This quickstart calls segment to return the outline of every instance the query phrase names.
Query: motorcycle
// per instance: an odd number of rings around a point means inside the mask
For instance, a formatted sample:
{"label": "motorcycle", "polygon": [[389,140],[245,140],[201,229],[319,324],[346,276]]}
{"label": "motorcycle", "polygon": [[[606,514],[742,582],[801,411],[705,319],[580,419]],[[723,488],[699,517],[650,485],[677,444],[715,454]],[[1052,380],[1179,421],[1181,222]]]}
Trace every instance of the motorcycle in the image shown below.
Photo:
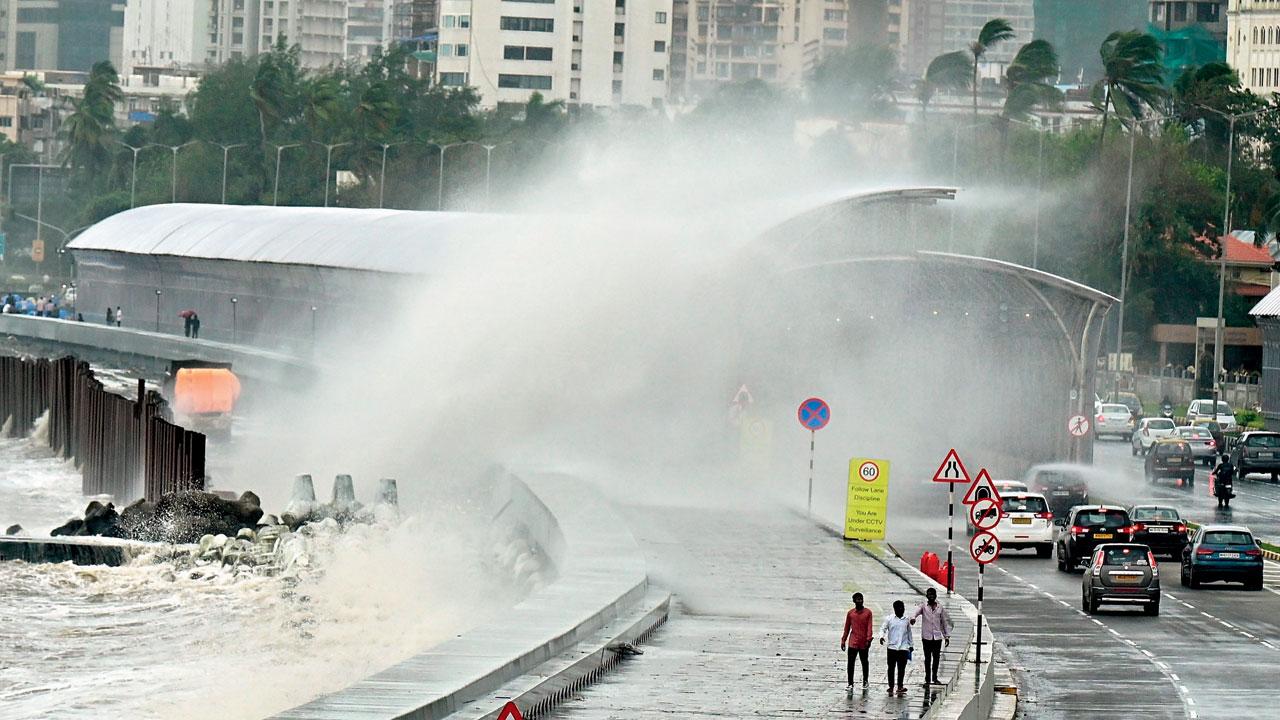
{"label": "motorcycle", "polygon": [[1168,402],[1166,402],[1161,405],[1160,411],[1161,417],[1171,419],[1174,417],[1174,408],[1172,404]]}
{"label": "motorcycle", "polygon": [[1219,465],[1211,474],[1210,478],[1211,482],[1211,492],[1218,500],[1219,508],[1229,508],[1230,500],[1235,497],[1233,490],[1233,472],[1229,471],[1224,474],[1220,472],[1223,466]]}

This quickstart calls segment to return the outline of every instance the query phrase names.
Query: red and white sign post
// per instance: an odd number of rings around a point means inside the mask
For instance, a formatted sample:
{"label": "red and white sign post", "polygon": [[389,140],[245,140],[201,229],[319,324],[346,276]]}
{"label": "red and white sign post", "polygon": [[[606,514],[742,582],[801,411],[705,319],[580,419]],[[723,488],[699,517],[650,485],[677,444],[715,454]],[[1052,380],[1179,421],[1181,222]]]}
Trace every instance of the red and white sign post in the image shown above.
{"label": "red and white sign post", "polygon": [[948,570],[946,582],[948,596],[952,595],[952,590],[954,586],[953,543],[954,524],[954,489],[956,483],[970,483],[971,479],[956,450],[952,447],[947,454],[933,477],[933,482],[943,482],[948,483],[948,493],[947,566]]}
{"label": "red and white sign post", "polygon": [[523,720],[523,717],[517,705],[513,702],[508,702],[502,709],[499,714],[497,720]]}
{"label": "red and white sign post", "polygon": [[978,613],[975,662],[980,664],[982,660],[983,630],[983,584],[985,566],[999,558],[1001,547],[998,538],[989,531],[999,522],[1002,501],[986,470],[982,468],[965,496],[965,503],[970,506],[970,517],[975,527],[975,533],[970,542],[970,553],[972,558],[978,565],[977,609]]}

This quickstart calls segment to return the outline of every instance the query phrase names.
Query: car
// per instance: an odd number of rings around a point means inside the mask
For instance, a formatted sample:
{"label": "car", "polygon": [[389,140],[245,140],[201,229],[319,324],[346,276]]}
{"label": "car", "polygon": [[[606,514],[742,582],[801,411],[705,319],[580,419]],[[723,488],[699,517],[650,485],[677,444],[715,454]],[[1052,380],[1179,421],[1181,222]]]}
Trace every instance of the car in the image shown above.
{"label": "car", "polygon": [[1220,453],[1228,447],[1225,441],[1225,434],[1221,425],[1215,420],[1204,418],[1197,419],[1193,418],[1187,418],[1187,425],[1193,427],[1203,427],[1209,431]]}
{"label": "car", "polygon": [[1233,432],[1239,429],[1237,425],[1234,413],[1229,404],[1221,400],[1217,401],[1216,408],[1212,399],[1198,399],[1193,401],[1188,405],[1187,418],[1216,420],[1225,432]]}
{"label": "car", "polygon": [[1135,422],[1143,418],[1145,415],[1142,402],[1138,395],[1132,392],[1113,392],[1109,393],[1105,401],[1107,403],[1116,403],[1124,405],[1129,409],[1131,415]]}
{"label": "car", "polygon": [[1041,494],[1048,500],[1050,511],[1059,519],[1065,518],[1070,508],[1076,505],[1089,503],[1089,486],[1082,472],[1076,468],[1057,465],[1033,466],[1028,472],[1026,483],[1033,491]]}
{"label": "car", "polygon": [[1081,505],[1071,508],[1067,516],[1067,525],[1057,535],[1056,545],[1058,570],[1065,572],[1073,571],[1084,560],[1090,557],[1097,545],[1113,542],[1132,542],[1133,527],[1128,511],[1124,507],[1105,505]]}
{"label": "car", "polygon": [[1240,435],[1232,447],[1230,456],[1238,477],[1242,479],[1250,473],[1269,473],[1272,481],[1275,482],[1280,474],[1280,433],[1265,431],[1248,431]]}
{"label": "car", "polygon": [[1190,446],[1193,458],[1201,461],[1207,466],[1212,466],[1219,452],[1220,446],[1210,430],[1202,426],[1179,426],[1177,430],[1178,436]]}
{"label": "car", "polygon": [[1048,503],[1045,497],[1039,493],[1021,492],[1012,492],[1001,496],[1002,504],[1000,520],[990,532],[995,535],[1000,542],[1002,548],[1013,550],[1035,548],[1038,557],[1045,558],[1051,557],[1054,537],[1053,515],[1049,510]]}
{"label": "car", "polygon": [[1140,453],[1146,454],[1157,439],[1177,436],[1177,430],[1173,420],[1166,418],[1145,418],[1140,420],[1132,434],[1131,446],[1133,455]]}
{"label": "car", "polygon": [[1158,615],[1161,595],[1158,565],[1151,548],[1139,543],[1107,543],[1096,546],[1082,580],[1082,609],[1089,614],[1095,614],[1101,604],[1141,604],[1146,615]]}
{"label": "car", "polygon": [[1262,552],[1250,530],[1242,525],[1201,525],[1181,553],[1181,580],[1183,587],[1198,588],[1204,582],[1220,581],[1242,582],[1250,590],[1261,590],[1263,586],[1263,562]]}
{"label": "car", "polygon": [[[993,484],[996,488],[998,493],[1002,498],[1007,494],[1022,492],[1026,492],[1030,491],[1025,482],[1020,481],[1010,480],[993,480]],[[966,536],[972,536],[976,530],[966,515]]]}
{"label": "car", "polygon": [[1134,528],[1133,541],[1147,545],[1156,555],[1165,554],[1175,559],[1180,558],[1183,548],[1188,544],[1188,526],[1176,508],[1156,505],[1136,505],[1129,508],[1130,517]]}
{"label": "car", "polygon": [[1103,404],[1095,417],[1095,437],[1100,438],[1106,435],[1111,435],[1124,438],[1132,435],[1135,425],[1133,417],[1128,407],[1122,404]]}
{"label": "car", "polygon": [[1163,438],[1153,443],[1148,451],[1145,462],[1145,476],[1148,483],[1155,484],[1162,479],[1177,479],[1182,487],[1190,489],[1194,487],[1195,465],[1190,445],[1179,438]]}

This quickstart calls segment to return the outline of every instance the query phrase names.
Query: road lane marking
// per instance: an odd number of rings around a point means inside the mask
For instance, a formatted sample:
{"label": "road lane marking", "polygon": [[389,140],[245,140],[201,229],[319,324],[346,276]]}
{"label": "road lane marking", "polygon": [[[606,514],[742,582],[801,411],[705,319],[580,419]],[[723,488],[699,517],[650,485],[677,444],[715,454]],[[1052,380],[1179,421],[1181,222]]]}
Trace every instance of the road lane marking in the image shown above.
{"label": "road lane marking", "polygon": [[1207,618],[1213,619],[1217,619],[1214,616],[1206,612],[1202,611],[1201,610],[1200,614]]}
{"label": "road lane marking", "polygon": [[1248,632],[1243,630],[1239,633],[1246,637],[1252,639],[1256,639],[1256,636],[1255,636]]}
{"label": "road lane marking", "polygon": [[1170,672],[1169,677],[1176,683],[1180,683],[1180,679],[1178,675],[1175,673]]}
{"label": "road lane marking", "polygon": [[1154,655],[1149,651],[1145,649],[1140,649],[1140,650],[1146,657],[1150,658],[1154,658]]}
{"label": "road lane marking", "polygon": [[1170,671],[1170,666],[1166,663],[1162,661],[1156,661],[1155,664],[1165,671]]}
{"label": "road lane marking", "polygon": [[1260,643],[1264,646],[1274,650],[1276,647],[1270,643],[1266,641],[1260,641]]}

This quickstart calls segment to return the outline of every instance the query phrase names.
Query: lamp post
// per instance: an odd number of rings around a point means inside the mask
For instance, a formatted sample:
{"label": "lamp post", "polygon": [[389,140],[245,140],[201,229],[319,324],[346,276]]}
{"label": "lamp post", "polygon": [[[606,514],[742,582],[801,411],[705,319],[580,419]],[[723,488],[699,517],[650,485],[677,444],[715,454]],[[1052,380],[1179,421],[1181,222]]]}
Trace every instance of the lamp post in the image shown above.
{"label": "lamp post", "polygon": [[[63,241],[57,252],[61,255],[66,255],[66,247],[72,237],[91,226],[87,225],[68,231],[56,225],[44,221],[35,217],[15,212],[14,217],[20,218],[35,223],[38,228],[42,226],[59,233],[63,237]],[[75,279],[75,267],[73,261],[70,266],[72,278]]]}
{"label": "lamp post", "polygon": [[311,308],[311,325],[312,343],[314,347],[316,340],[316,317],[317,307],[312,304]]}
{"label": "lamp post", "polygon": [[325,175],[326,173],[324,200],[324,207],[329,207],[329,196],[331,164],[332,151],[336,148],[352,144],[349,142],[331,144],[321,143],[318,141],[311,141],[326,148],[326,158]]}
{"label": "lamp post", "polygon": [[1231,114],[1203,105],[1196,105],[1202,109],[1214,113],[1228,120],[1229,126],[1223,216],[1222,226],[1220,232],[1219,283],[1217,314],[1215,326],[1215,339],[1214,366],[1212,370],[1213,386],[1213,397],[1215,412],[1220,398],[1220,374],[1224,361],[1224,307],[1227,239],[1230,228],[1230,208],[1235,126],[1238,119],[1253,117],[1273,109],[1265,108],[1247,113]]}
{"label": "lamp post", "polygon": [[379,209],[384,208],[385,175],[388,150],[392,147],[409,143],[413,141],[403,141],[394,143],[381,143],[382,150],[381,167],[379,185]]}
{"label": "lamp post", "polygon": [[153,143],[149,145],[170,149],[172,154],[171,175],[171,203],[176,203],[176,164],[177,154],[179,150],[185,147],[196,143],[198,141],[190,141],[176,146]]}
{"label": "lamp post", "polygon": [[283,150],[295,147],[301,147],[302,143],[294,143],[278,146],[276,146],[276,160],[274,181],[273,190],[273,206],[278,205],[278,191],[280,175],[281,157]]}
{"label": "lamp post", "polygon": [[145,146],[139,147],[135,147],[121,141],[116,140],[116,143],[125,147],[132,151],[132,160],[130,206],[131,210],[136,206],[136,177],[138,154]]}
{"label": "lamp post", "polygon": [[155,330],[158,334],[160,330],[160,310],[162,291],[161,289],[155,289],[156,303]]}
{"label": "lamp post", "polygon": [[243,143],[226,145],[219,143],[211,143],[223,149],[223,162],[221,192],[221,204],[226,204],[226,195],[229,154],[230,150],[247,146]]}
{"label": "lamp post", "polygon": [[237,342],[236,321],[236,312],[238,301],[234,296],[229,299],[232,307],[232,343]]}
{"label": "lamp post", "polygon": [[443,203],[444,173],[445,164],[445,151],[450,148],[468,144],[472,144],[470,140],[465,142],[451,143],[443,145],[436,145],[439,149],[438,187],[437,208],[438,212],[444,210]]}
{"label": "lamp post", "polygon": [[1028,122],[1012,118],[1007,118],[1011,122],[1017,123],[1036,131],[1038,135],[1038,163],[1034,225],[1032,255],[1032,267],[1038,270],[1038,252],[1040,236],[1042,197],[1044,162],[1044,138],[1048,130]]}

